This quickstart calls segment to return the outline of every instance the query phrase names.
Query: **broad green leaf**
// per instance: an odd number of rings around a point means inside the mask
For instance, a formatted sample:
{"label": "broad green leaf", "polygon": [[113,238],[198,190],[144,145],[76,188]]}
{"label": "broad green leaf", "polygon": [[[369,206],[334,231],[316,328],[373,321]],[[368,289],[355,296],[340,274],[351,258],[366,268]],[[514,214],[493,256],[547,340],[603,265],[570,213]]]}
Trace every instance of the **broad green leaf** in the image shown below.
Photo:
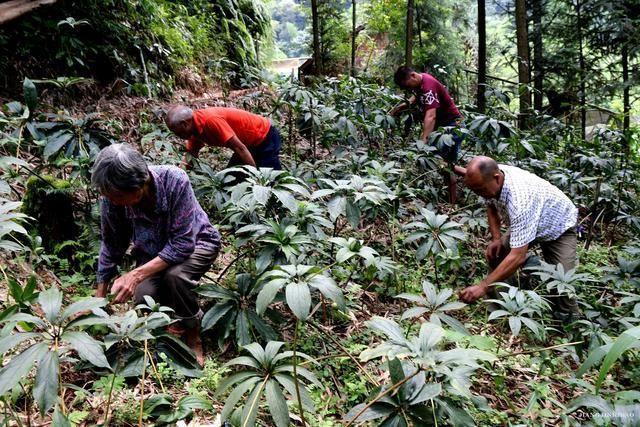
{"label": "broad green leaf", "polygon": [[398,358],[394,358],[389,360],[388,364],[391,380],[394,385],[402,381],[405,377],[403,368],[402,363]]}
{"label": "broad green leaf", "polygon": [[33,390],[33,394],[40,410],[42,416],[56,403],[58,396],[58,389],[59,385],[58,381],[59,371],[59,354],[55,351],[49,351],[39,360],[38,367]]}
{"label": "broad green leaf", "polygon": [[203,317],[201,323],[202,331],[208,330],[214,327],[220,319],[221,319],[233,308],[234,304],[231,302],[216,303]]}
{"label": "broad green leaf", "polygon": [[73,349],[75,350],[82,359],[98,367],[106,368],[110,369],[111,368],[104,354],[102,347],[99,342],[84,332],[76,331],[71,332],[65,332],[61,337],[62,340],[68,342]]}
{"label": "broad green leaf", "polygon": [[38,301],[42,309],[46,319],[50,322],[54,323],[59,315],[62,304],[62,298],[63,296],[57,287],[52,287],[44,291],[39,294]]}
{"label": "broad green leaf", "polygon": [[57,132],[51,136],[48,140],[47,144],[44,149],[43,154],[44,158],[47,159],[51,156],[56,153],[67,143],[75,136],[71,131],[67,130],[63,130]]}
{"label": "broad green leaf", "polygon": [[29,109],[31,115],[33,115],[35,111],[37,105],[38,97],[36,87],[32,80],[25,78],[23,82],[23,96],[26,104]]}
{"label": "broad green leaf", "polygon": [[31,339],[38,337],[42,337],[40,333],[15,333],[4,337],[0,339],[0,355],[4,355],[7,351],[15,349],[20,343],[26,340]]}
{"label": "broad green leaf", "polygon": [[269,411],[277,427],[288,427],[290,420],[286,401],[283,393],[276,381],[270,378],[267,382],[265,391],[266,399],[269,409]]}
{"label": "broad green leaf", "polygon": [[239,384],[229,395],[225,400],[225,404],[221,413],[221,419],[224,420],[228,419],[231,413],[238,402],[247,391],[251,390],[262,379],[256,376],[254,376],[245,380]]}
{"label": "broad green leaf", "polygon": [[287,304],[297,318],[301,320],[306,320],[309,315],[311,304],[311,296],[309,288],[306,284],[295,282],[287,284],[286,289],[286,298]]}
{"label": "broad green leaf", "polygon": [[[278,373],[274,375],[276,379],[292,397],[296,396],[297,391],[296,390],[295,381],[291,375],[284,373]],[[310,412],[314,412],[314,403],[312,398],[309,392],[306,387],[302,386],[299,389],[303,407]]]}
{"label": "broad green leaf", "polygon": [[250,324],[247,317],[245,310],[241,310],[238,314],[236,318],[236,340],[238,344],[242,346],[247,344],[251,341]]}
{"label": "broad green leaf", "polygon": [[63,321],[67,319],[72,316],[87,310],[92,310],[103,307],[107,304],[107,300],[104,298],[87,297],[75,302],[71,304],[63,310],[60,320]]}
{"label": "broad green leaf", "polygon": [[[631,348],[636,348],[640,347],[640,339],[629,332],[632,330],[630,330],[620,335],[613,344],[604,359],[595,385],[597,390],[599,389],[605,379],[607,374],[614,364],[622,355],[626,351]],[[636,327],[635,330],[640,331],[640,327]]]}
{"label": "broad green leaf", "polygon": [[253,389],[246,401],[242,413],[242,418],[241,427],[251,427],[255,425],[255,420],[256,420],[259,407],[259,403],[264,387],[264,380],[260,384]]}
{"label": "broad green leaf", "polygon": [[59,407],[60,406],[56,406],[52,419],[52,422],[51,427],[72,427],[71,423],[70,422],[67,417],[63,414]]}
{"label": "broad green leaf", "polygon": [[262,315],[265,311],[267,307],[273,300],[278,292],[282,287],[285,281],[277,280],[273,280],[266,283],[260,291],[256,299],[256,310],[259,315]]}
{"label": "broad green leaf", "polygon": [[48,347],[46,343],[39,343],[30,347],[15,357],[6,365],[0,370],[0,395],[3,395],[16,386],[24,376],[28,375],[36,360],[38,360],[48,351]]}
{"label": "broad green leaf", "polygon": [[[395,412],[397,410],[394,407],[386,404],[379,403],[375,403],[365,410],[356,420],[357,423],[360,423],[377,419],[388,416]],[[366,407],[367,403],[363,403],[357,405],[350,410],[344,417],[344,421],[351,421]]]}

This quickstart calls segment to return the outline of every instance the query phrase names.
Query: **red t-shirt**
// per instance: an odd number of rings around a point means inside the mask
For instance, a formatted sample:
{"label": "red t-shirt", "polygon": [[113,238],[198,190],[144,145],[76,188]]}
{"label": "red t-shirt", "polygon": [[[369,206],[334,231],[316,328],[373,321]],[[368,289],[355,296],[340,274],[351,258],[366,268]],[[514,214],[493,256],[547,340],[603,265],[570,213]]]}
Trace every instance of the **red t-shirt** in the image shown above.
{"label": "red t-shirt", "polygon": [[187,141],[186,147],[189,152],[195,155],[204,145],[219,146],[225,147],[234,135],[249,148],[256,147],[263,143],[270,129],[270,122],[267,118],[234,108],[218,107],[214,107],[194,111],[193,116],[196,134]]}
{"label": "red t-shirt", "polygon": [[460,112],[443,84],[430,74],[426,73],[422,73],[422,84],[416,95],[419,103],[422,108],[423,112],[433,108],[437,108],[436,115],[436,128],[449,125],[457,118],[461,117]]}

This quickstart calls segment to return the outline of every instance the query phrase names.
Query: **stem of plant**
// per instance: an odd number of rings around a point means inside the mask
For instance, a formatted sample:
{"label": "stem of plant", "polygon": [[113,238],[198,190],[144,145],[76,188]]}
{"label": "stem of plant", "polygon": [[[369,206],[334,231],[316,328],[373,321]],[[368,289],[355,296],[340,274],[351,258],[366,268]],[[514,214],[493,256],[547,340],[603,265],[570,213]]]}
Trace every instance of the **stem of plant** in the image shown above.
{"label": "stem of plant", "polygon": [[370,402],[361,409],[345,426],[346,427],[350,426],[367,410],[380,399],[393,391],[394,391],[414,377],[420,373],[422,369],[418,369],[416,372],[410,375],[379,394]]}
{"label": "stem of plant", "polygon": [[167,392],[163,384],[162,379],[157,369],[154,361],[152,356],[149,351],[148,348],[146,352],[148,357],[154,373],[157,379],[162,390],[162,392],[166,394]]}
{"label": "stem of plant", "polygon": [[296,351],[297,347],[297,343],[299,324],[300,322],[297,318],[296,320],[294,332],[293,347],[293,375],[295,382],[296,395],[297,401],[299,408],[301,421],[303,426],[307,426],[304,416],[304,410],[301,397],[300,391],[299,378],[297,374],[297,355]]}
{"label": "stem of plant", "polygon": [[142,427],[144,402],[145,401],[144,396],[145,386],[144,384],[145,380],[147,360],[148,348],[148,340],[144,340],[144,349],[143,366],[141,384],[141,397],[139,413],[139,417],[138,421],[139,427]]}

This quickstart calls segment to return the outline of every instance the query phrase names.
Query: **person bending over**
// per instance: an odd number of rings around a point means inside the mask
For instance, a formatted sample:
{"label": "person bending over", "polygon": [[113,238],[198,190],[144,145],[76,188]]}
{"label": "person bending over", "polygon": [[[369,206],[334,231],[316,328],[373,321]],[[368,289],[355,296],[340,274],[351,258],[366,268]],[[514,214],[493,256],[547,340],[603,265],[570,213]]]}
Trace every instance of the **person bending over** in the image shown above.
{"label": "person bending over", "polygon": [[[429,137],[433,131],[441,127],[454,127],[459,128],[463,127],[463,118],[445,86],[429,73],[420,73],[409,67],[403,66],[398,68],[394,76],[394,81],[401,89],[411,91],[415,94],[409,99],[409,104],[403,103],[393,108],[389,114],[394,116],[410,108],[410,104],[417,102],[422,118],[422,131],[419,139],[428,144]],[[452,135],[454,144],[450,146],[443,144],[438,150],[438,154],[448,163],[450,171],[444,172],[443,177],[449,193],[449,202],[454,204],[457,199],[456,177],[454,173],[461,175],[462,171],[456,164],[465,133],[453,131]]]}
{"label": "person bending over", "polygon": [[201,149],[206,146],[216,146],[229,148],[234,152],[227,167],[242,165],[248,165],[260,168],[272,168],[278,170],[282,169],[279,157],[281,138],[279,131],[267,118],[235,108],[217,107],[195,110],[185,106],[175,106],[168,110],[165,121],[170,130],[179,137],[186,140],[186,149],[188,153],[197,158]]}
{"label": "person bending over", "polygon": [[[156,301],[173,309],[178,322],[172,326],[172,331],[183,336],[186,342],[194,351],[201,365],[204,361],[203,351],[199,331],[199,321],[202,315],[194,289],[202,276],[207,272],[220,251],[220,234],[214,227],[196,199],[186,172],[174,166],[148,166],[140,153],[126,144],[114,144],[103,149],[96,158],[92,171],[92,184],[101,194],[101,244],[98,263],[96,297],[106,297],[111,280],[115,304],[132,300],[137,304],[144,302],[144,296],[149,295]],[[136,260],[137,268],[118,276],[118,267],[131,243],[133,243],[132,254]]]}
{"label": "person bending over", "polygon": [[[544,179],[517,167],[499,164],[492,158],[477,155],[467,164],[464,184],[475,193],[487,200],[488,223],[492,239],[485,252],[486,257],[492,270],[486,278],[477,284],[468,287],[460,292],[460,299],[469,303],[486,296],[492,283],[504,281],[514,274],[526,261],[528,249],[534,245],[540,245],[545,262],[553,265],[562,264],[565,271],[575,268],[577,259],[576,252],[577,243],[576,228],[578,210],[568,197],[559,189]],[[575,299],[567,296],[557,294],[550,298],[555,317],[565,323],[569,323],[580,315]],[[501,234],[501,210],[511,224],[507,233]]]}

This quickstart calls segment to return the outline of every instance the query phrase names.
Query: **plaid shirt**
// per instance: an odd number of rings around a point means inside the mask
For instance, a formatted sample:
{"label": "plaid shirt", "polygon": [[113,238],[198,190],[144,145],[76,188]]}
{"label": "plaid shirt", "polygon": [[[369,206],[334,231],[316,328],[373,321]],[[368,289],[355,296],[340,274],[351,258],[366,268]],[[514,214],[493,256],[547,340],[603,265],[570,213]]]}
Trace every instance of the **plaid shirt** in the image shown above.
{"label": "plaid shirt", "polygon": [[157,256],[170,265],[178,264],[186,260],[196,248],[214,250],[220,246],[220,234],[210,223],[207,215],[203,210],[196,199],[187,174],[179,168],[172,166],[150,166],[149,170],[155,185],[156,204],[153,213],[145,212],[136,207],[115,205],[106,198],[101,199],[101,245],[98,263],[97,278],[98,283],[106,282],[118,274],[117,268],[132,241],[134,246],[132,252],[139,263],[145,263]]}
{"label": "plaid shirt", "polygon": [[510,223],[510,247],[515,248],[522,247],[534,241],[551,241],[555,240],[568,230],[576,225],[578,210],[568,197],[559,189],[547,181],[529,172],[513,166],[500,165],[500,169],[504,174],[504,182],[499,198],[488,202],[495,204],[501,212],[506,213]]}

